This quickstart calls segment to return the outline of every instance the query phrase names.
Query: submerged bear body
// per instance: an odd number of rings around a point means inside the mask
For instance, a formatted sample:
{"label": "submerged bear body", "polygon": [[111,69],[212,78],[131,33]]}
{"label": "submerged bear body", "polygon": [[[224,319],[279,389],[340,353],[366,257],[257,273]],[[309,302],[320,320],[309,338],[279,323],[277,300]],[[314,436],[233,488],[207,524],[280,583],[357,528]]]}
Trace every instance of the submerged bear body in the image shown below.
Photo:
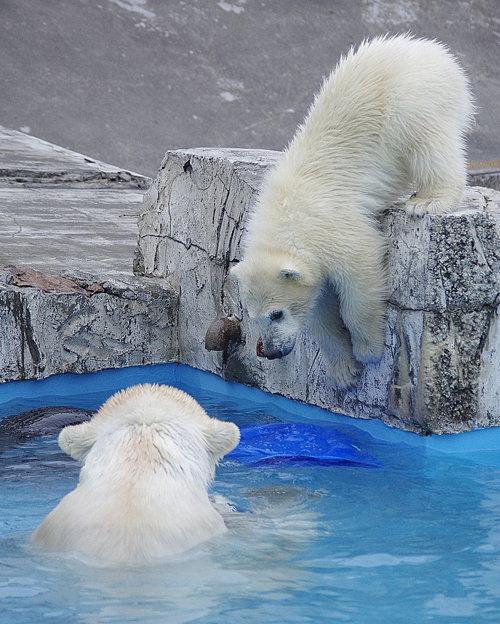
{"label": "submerged bear body", "polygon": [[63,450],[83,463],[78,484],[45,519],[32,535],[33,542],[39,546],[62,551],[77,551],[109,562],[141,562],[180,553],[226,530],[222,516],[216,511],[208,496],[207,490],[214,477],[217,461],[236,446],[239,440],[239,432],[236,425],[210,418],[192,397],[172,387],[145,384],[129,388],[109,398],[90,422],[64,428],[59,437],[59,444]]}

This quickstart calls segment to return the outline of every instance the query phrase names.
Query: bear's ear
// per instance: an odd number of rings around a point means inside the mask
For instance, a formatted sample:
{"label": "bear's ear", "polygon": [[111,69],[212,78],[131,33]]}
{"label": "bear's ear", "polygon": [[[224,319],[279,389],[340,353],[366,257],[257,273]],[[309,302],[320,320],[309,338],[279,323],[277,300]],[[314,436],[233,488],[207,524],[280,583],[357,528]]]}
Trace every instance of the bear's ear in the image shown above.
{"label": "bear's ear", "polygon": [[84,461],[96,440],[95,427],[92,421],[93,420],[76,425],[73,425],[63,428],[59,435],[58,440],[59,445],[62,450],[75,459],[79,461]]}
{"label": "bear's ear", "polygon": [[205,435],[209,450],[216,458],[218,460],[235,448],[238,444],[240,439],[240,433],[239,429],[234,423],[221,421],[213,418]]}
{"label": "bear's ear", "polygon": [[296,281],[300,280],[300,275],[299,271],[296,270],[291,268],[283,268],[280,272],[280,278],[284,280],[289,280]]}

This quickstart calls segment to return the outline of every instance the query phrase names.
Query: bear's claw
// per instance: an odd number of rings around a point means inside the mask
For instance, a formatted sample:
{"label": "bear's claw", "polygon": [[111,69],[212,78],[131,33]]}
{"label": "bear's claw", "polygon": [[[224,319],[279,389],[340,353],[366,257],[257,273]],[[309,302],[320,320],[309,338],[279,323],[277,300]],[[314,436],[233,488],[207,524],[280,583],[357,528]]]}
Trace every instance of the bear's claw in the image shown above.
{"label": "bear's claw", "polygon": [[406,202],[405,209],[408,215],[418,216],[446,214],[453,209],[453,205],[441,199],[424,198],[422,197],[416,196],[411,198]]}

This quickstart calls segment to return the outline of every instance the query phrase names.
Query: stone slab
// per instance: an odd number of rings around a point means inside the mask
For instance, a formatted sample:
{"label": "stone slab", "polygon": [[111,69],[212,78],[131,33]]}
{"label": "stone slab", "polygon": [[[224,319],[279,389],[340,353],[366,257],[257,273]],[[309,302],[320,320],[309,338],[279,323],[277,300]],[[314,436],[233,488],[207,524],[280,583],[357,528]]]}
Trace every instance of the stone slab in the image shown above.
{"label": "stone slab", "polygon": [[58,274],[63,271],[81,270],[99,274],[131,275],[133,255],[138,232],[137,221],[145,191],[115,186],[108,188],[90,188],[71,185],[57,185],[29,186],[0,183],[0,267],[9,264],[22,264],[41,270]]}
{"label": "stone slab", "polygon": [[150,179],[145,176],[128,171],[99,161],[23,133],[0,126],[0,182],[35,184],[82,183],[108,186],[116,182],[123,188],[130,186],[131,188],[144,189],[150,184]]}
{"label": "stone slab", "polygon": [[84,282],[100,284],[103,291],[89,296],[83,294],[46,292],[38,288],[8,286],[10,273],[0,270],[0,346],[0,382],[28,379],[39,379],[62,373],[86,373],[106,369],[177,361],[177,293],[163,280],[147,280],[132,276],[116,278],[82,274],[76,274]]}
{"label": "stone slab", "polygon": [[0,126],[0,267],[10,264],[23,264],[32,268],[57,274],[76,270],[99,274],[131,275],[133,252],[137,235],[137,217],[140,211],[144,192],[151,182],[149,178],[98,161],[22,133]]}

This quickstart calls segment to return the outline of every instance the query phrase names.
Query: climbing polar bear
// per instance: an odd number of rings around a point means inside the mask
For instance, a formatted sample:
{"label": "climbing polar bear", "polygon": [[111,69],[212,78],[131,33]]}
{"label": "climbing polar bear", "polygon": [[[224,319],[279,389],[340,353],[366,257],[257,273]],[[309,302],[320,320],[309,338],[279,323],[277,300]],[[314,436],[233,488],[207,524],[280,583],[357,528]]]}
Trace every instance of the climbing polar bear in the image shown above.
{"label": "climbing polar bear", "polygon": [[213,479],[218,460],[238,445],[240,435],[237,425],[211,418],[193,398],[180,390],[167,386],[145,384],[131,387],[112,396],[89,422],[67,427],[59,434],[59,444],[66,453],[83,462],[78,486],[64,498],[33,533],[32,540],[40,546],[56,550],[74,550],[106,560],[120,562],[139,562],[182,552],[226,530],[222,516],[215,510],[207,494],[207,488]]}
{"label": "climbing polar bear", "polygon": [[302,125],[277,164],[267,176],[247,228],[242,261],[232,269],[241,282],[243,300],[249,314],[260,327],[263,355],[272,360],[290,353],[307,318],[333,376],[340,387],[353,386],[363,364],[380,360],[384,347],[385,301],[389,290],[385,259],[387,246],[376,217],[405,193],[415,191],[405,206],[410,215],[443,214],[454,210],[461,201],[466,180],[464,136],[471,124],[474,109],[467,79],[457,62],[442,44],[405,35],[368,41],[342,58],[323,86]]}

